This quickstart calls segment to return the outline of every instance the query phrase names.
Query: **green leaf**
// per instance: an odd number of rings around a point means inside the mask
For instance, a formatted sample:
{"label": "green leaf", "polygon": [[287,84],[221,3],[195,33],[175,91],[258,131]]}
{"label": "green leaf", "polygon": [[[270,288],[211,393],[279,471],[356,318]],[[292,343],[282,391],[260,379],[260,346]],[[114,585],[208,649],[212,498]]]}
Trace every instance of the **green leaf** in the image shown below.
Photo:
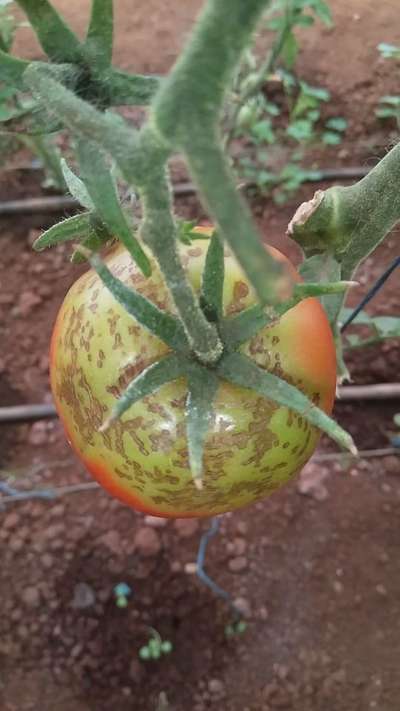
{"label": "green leaf", "polygon": [[337,145],[341,143],[342,139],[342,138],[341,134],[331,131],[324,131],[322,135],[322,139],[325,144],[328,145]]}
{"label": "green leaf", "polygon": [[326,121],[325,126],[329,129],[331,129],[335,131],[342,132],[346,130],[348,124],[347,120],[341,117],[333,117]]}
{"label": "green leaf", "polygon": [[217,232],[214,231],[209,244],[206,257],[202,278],[200,301],[201,306],[207,319],[214,322],[219,320],[222,316],[223,308],[224,265],[224,249],[222,241],[219,237]]}
{"label": "green leaf", "polygon": [[77,152],[82,176],[90,197],[94,203],[96,212],[112,234],[119,238],[145,276],[151,276],[151,264],[146,254],[138,241],[134,236],[121,207],[114,182],[107,162],[101,150],[97,144],[90,141],[84,141],[80,140],[77,145]]}
{"label": "green leaf", "polygon": [[82,46],[76,36],[60,16],[48,0],[17,0],[19,6],[23,9],[27,16],[31,25],[34,30],[43,49],[50,59],[57,63],[66,63],[79,64],[83,59]]}
{"label": "green leaf", "polygon": [[218,389],[219,380],[215,373],[209,369],[200,366],[192,365],[187,369],[188,383],[188,394],[186,402],[186,426],[190,467],[192,475],[199,489],[202,485],[204,444],[206,436],[213,418],[213,402]]}
{"label": "green leaf", "polygon": [[149,105],[158,89],[160,84],[161,78],[153,76],[147,76],[131,74],[122,71],[111,69],[103,79],[108,99],[109,106],[127,105],[144,106]]}
{"label": "green leaf", "polygon": [[149,648],[147,647],[149,646],[142,646],[139,651],[139,658],[145,661],[149,660],[151,657],[151,653]]}
{"label": "green leaf", "polygon": [[253,390],[259,394],[278,403],[296,412],[306,419],[312,425],[317,427],[327,434],[341,446],[355,453],[355,447],[350,435],[346,432],[333,420],[309,400],[300,390],[274,375],[260,368],[248,357],[238,353],[233,353],[225,356],[217,366],[217,373],[223,378],[239,386]]}
{"label": "green leaf", "polygon": [[132,405],[155,392],[164,385],[181,377],[185,374],[184,369],[184,363],[178,355],[172,354],[153,364],[148,367],[132,380],[114,407],[110,415],[100,428],[100,431],[106,431],[115,420],[120,418]]}
{"label": "green leaf", "polygon": [[380,118],[399,118],[400,109],[391,108],[387,107],[380,107],[382,108],[378,108],[375,112],[376,116]]}
{"label": "green leaf", "polygon": [[61,152],[50,136],[41,135],[35,136],[23,136],[22,140],[41,161],[46,175],[45,187],[52,187],[64,193],[67,187],[63,175],[61,163]]}
{"label": "green leaf", "polygon": [[267,325],[272,322],[271,315],[264,311],[261,306],[257,304],[246,309],[228,318],[223,319],[220,325],[220,332],[224,343],[229,350],[235,350],[240,344],[249,340],[259,332],[263,328]]}
{"label": "green leaf", "polygon": [[90,218],[90,213],[82,213],[69,218],[51,227],[46,231],[34,242],[33,247],[36,251],[41,251],[46,248],[80,237],[86,237],[91,234],[92,230]]}
{"label": "green leaf", "polygon": [[303,261],[299,268],[299,272],[305,282],[336,281],[340,280],[340,264],[329,254],[325,254],[321,255],[315,255]]}
{"label": "green leaf", "polygon": [[400,96],[394,95],[386,95],[380,98],[380,103],[384,103],[394,107],[397,108],[400,106]]}
{"label": "green leaf", "polygon": [[[91,231],[81,242],[81,246],[84,250],[88,250],[90,254],[94,252],[98,252],[105,244],[112,241],[114,237],[107,228],[93,212],[89,216]],[[75,249],[71,257],[71,262],[74,264],[79,264],[87,261],[89,255],[85,255],[80,249]]]}
{"label": "green leaf", "polygon": [[92,255],[89,260],[91,265],[116,300],[143,326],[173,349],[178,351],[187,352],[189,347],[185,332],[180,321],[170,313],[163,311],[145,297],[127,286],[112,274],[108,268],[97,255]]}
{"label": "green leaf", "polygon": [[270,144],[274,143],[276,139],[272,124],[270,119],[265,119],[254,124],[251,128],[251,134],[257,141],[264,141]]}
{"label": "green leaf", "polygon": [[400,59],[400,47],[393,45],[385,43],[380,43],[377,48],[381,54],[384,58],[395,59]]}
{"label": "green leaf", "polygon": [[295,24],[296,26],[305,27],[309,27],[313,25],[315,21],[315,20],[311,15],[301,14],[295,18]]}
{"label": "green leaf", "polygon": [[[400,318],[395,316],[370,316],[366,311],[361,311],[352,322],[352,325],[369,326],[378,337],[378,340],[383,340],[387,338],[395,338],[400,337]],[[352,309],[347,308],[343,308],[340,315],[340,322],[345,322],[352,312]]]}
{"label": "green leaf", "polygon": [[313,137],[314,133],[314,128],[312,122],[306,119],[297,119],[288,126],[286,130],[287,135],[295,140],[300,142],[309,140]]}
{"label": "green leaf", "polygon": [[[343,295],[350,287],[356,285],[356,282],[348,281],[336,281],[338,282],[321,283],[321,282],[301,284],[297,284],[295,285],[291,299],[279,305],[276,309],[279,315],[282,315],[302,301],[303,299],[311,297],[325,297],[339,294]],[[335,305],[334,315],[337,313],[337,309]],[[331,322],[335,321],[333,318]]]}
{"label": "green leaf", "polygon": [[[336,282],[340,280],[341,276],[341,269],[340,265],[330,253],[326,252],[308,258],[300,265],[299,272],[305,282]],[[319,299],[327,314],[330,323],[333,324],[336,319],[338,311],[338,299],[329,295],[323,296]]]}
{"label": "green leaf", "polygon": [[28,61],[11,56],[0,49],[0,72],[1,82],[10,84],[14,87],[22,88],[23,84],[23,74],[29,65]]}
{"label": "green leaf", "polygon": [[95,209],[94,204],[83,181],[71,170],[64,158],[61,158],[61,167],[66,184],[70,193],[82,206],[91,211]]}
{"label": "green leaf", "polygon": [[314,0],[311,5],[316,15],[323,23],[329,27],[333,25],[332,13],[328,4],[322,0]]}
{"label": "green leaf", "polygon": [[311,282],[304,284],[296,284],[294,288],[294,297],[300,301],[305,298],[333,294],[342,293],[348,290],[348,288],[357,284],[356,282],[350,281],[338,281],[336,282],[331,282],[327,283],[317,282],[313,283]]}
{"label": "green leaf", "polygon": [[296,60],[299,49],[297,41],[293,33],[289,32],[285,40],[281,50],[281,54],[287,67],[290,69],[292,68]]}
{"label": "green leaf", "polygon": [[91,11],[91,16],[84,48],[90,58],[93,62],[97,71],[106,69],[111,63],[112,59],[113,37],[113,0],[92,0]]}

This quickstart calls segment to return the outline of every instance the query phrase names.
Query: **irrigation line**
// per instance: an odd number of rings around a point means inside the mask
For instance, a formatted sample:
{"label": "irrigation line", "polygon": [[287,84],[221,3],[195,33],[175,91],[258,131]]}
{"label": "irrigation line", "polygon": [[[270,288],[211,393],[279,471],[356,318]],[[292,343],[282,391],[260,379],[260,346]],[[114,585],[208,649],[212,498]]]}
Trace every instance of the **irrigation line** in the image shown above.
{"label": "irrigation line", "polygon": [[234,615],[234,621],[236,622],[240,620],[242,616],[241,612],[233,603],[231,594],[226,591],[217,584],[206,572],[204,568],[206,552],[210,539],[218,533],[220,526],[220,519],[217,517],[213,517],[211,521],[210,527],[201,537],[199,545],[196,566],[196,573],[199,578],[206,586],[210,588],[215,595],[225,600]]}
{"label": "irrigation line", "polygon": [[[33,214],[56,213],[72,210],[76,210],[81,207],[78,201],[74,198],[70,196],[44,196],[42,197],[13,200],[4,202],[0,202],[0,217],[19,215],[17,216]],[[315,170],[303,181],[308,183],[319,182],[328,182],[336,180],[346,180],[362,178],[367,175],[371,168],[357,167],[349,168],[339,168]],[[173,187],[173,193],[176,198],[184,197],[190,195],[196,194],[197,189],[193,183],[188,181],[174,184]],[[257,187],[257,183],[251,182],[245,182],[240,184],[242,189],[247,189]]]}
{"label": "irrigation line", "polygon": [[[358,400],[375,400],[400,399],[400,383],[385,383],[379,384],[339,387],[337,399],[338,402]],[[0,424],[5,424],[48,419],[53,419],[57,417],[57,412],[53,404],[28,404],[24,405],[5,407],[0,407]]]}
{"label": "irrigation line", "polygon": [[[61,496],[70,494],[103,489],[97,482],[85,482],[80,484],[62,486],[42,489],[38,488],[30,490],[18,492],[0,497],[0,505],[14,502],[15,501],[23,501],[35,498],[54,499]],[[383,448],[360,451],[357,456],[347,452],[328,453],[316,455],[311,460],[315,462],[340,461],[344,459],[352,459],[356,462],[363,459],[372,458],[378,458],[390,455],[400,456],[400,447],[389,447]],[[204,546],[208,541],[217,531],[212,531],[209,535]],[[59,462],[58,465],[67,466],[67,462]]]}
{"label": "irrigation line", "polygon": [[342,325],[340,329],[342,333],[347,329],[364,307],[366,305],[370,302],[383,286],[392,273],[400,266],[400,256],[395,258],[389,266],[377,280],[360,302],[352,311],[350,315]]}

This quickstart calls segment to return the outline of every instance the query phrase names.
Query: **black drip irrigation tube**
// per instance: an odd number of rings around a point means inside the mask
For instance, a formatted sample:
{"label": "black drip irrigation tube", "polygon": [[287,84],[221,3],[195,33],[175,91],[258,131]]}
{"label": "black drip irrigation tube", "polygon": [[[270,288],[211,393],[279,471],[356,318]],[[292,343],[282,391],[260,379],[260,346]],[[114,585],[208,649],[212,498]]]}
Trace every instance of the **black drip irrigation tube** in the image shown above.
{"label": "black drip irrigation tube", "polygon": [[[361,401],[366,400],[393,400],[400,399],[400,383],[385,383],[381,384],[365,385],[351,386],[351,385],[339,387],[338,390],[337,402]],[[38,420],[53,419],[58,417],[54,404],[49,404],[28,404],[16,406],[0,407],[0,424],[15,424]]]}
{"label": "black drip irrigation tube", "polygon": [[[23,215],[47,213],[58,213],[70,210],[79,210],[80,204],[72,196],[56,195],[14,200],[4,202],[0,202],[0,217],[7,217],[15,215]],[[345,180],[358,179],[366,176],[371,168],[361,167],[336,168],[312,171],[312,173],[309,177],[305,178],[304,182],[327,182],[337,180]],[[173,193],[176,198],[188,196],[196,193],[196,188],[193,183],[189,182],[176,183],[173,187]],[[248,189],[256,186],[256,182],[241,183],[241,189]]]}

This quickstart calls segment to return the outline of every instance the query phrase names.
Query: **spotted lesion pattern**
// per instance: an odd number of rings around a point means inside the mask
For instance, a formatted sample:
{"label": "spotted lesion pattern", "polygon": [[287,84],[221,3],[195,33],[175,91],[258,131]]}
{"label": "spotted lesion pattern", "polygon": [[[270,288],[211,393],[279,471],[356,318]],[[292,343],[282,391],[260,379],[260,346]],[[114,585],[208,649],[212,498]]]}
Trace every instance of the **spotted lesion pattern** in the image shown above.
{"label": "spotted lesion pattern", "polygon": [[[110,479],[119,485],[122,498],[132,493],[150,508],[166,515],[179,515],[189,511],[199,515],[218,513],[245,505],[266,495],[294,476],[311,454],[319,434],[304,418],[250,391],[225,383],[221,384],[215,402],[214,419],[206,440],[204,486],[200,491],[195,487],[189,470],[184,415],[186,384],[184,379],[163,386],[159,392],[135,404],[105,432],[99,432],[99,428],[130,381],[144,369],[164,355],[168,348],[144,329],[117,304],[95,275],[84,275],[85,287],[78,281],[64,304],[57,329],[59,333],[53,370],[53,390],[58,407],[63,411],[74,447],[83,453],[87,462],[100,461],[108,470]],[[279,337],[266,327],[243,348],[260,366],[296,385],[318,404],[319,393],[309,391],[300,377],[287,373],[281,361]],[[151,279],[144,280],[127,256],[117,250],[108,265],[124,282],[132,284],[161,307],[173,311],[173,306],[159,275],[154,269]],[[248,306],[253,296],[240,274],[224,292],[225,313],[234,313]],[[204,251],[194,246],[196,260],[204,260]]]}

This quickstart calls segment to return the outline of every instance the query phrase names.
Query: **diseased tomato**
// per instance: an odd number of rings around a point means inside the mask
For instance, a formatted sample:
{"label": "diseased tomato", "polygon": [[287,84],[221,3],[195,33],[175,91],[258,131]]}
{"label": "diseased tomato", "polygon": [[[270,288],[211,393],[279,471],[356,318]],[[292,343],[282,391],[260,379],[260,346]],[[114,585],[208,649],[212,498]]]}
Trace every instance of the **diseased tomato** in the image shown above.
{"label": "diseased tomato", "polygon": [[[51,383],[56,406],[72,446],[93,476],[112,494],[136,509],[164,517],[210,516],[247,505],[267,495],[294,476],[314,452],[320,433],[297,414],[246,389],[222,382],[215,401],[214,419],[206,440],[204,464],[204,485],[202,491],[196,488],[188,467],[184,409],[187,389],[184,378],[163,386],[157,393],[135,404],[104,433],[99,428],[132,378],[167,352],[167,346],[140,326],[115,300],[92,270],[76,281],[67,295],[57,318],[51,344]],[[261,366],[297,386],[315,403],[330,414],[333,405],[336,381],[335,347],[327,318],[318,300],[308,298],[290,310],[276,323],[265,328],[240,348]],[[156,264],[152,261],[153,275],[147,279],[142,276],[123,247],[118,246],[106,257],[107,264],[113,273],[164,309],[174,312],[174,307]],[[225,248],[224,310],[226,315],[236,313],[256,302],[255,294],[231,253]],[[189,245],[180,245],[180,252],[189,278],[195,290],[199,290],[209,239],[200,239]],[[288,263],[283,255],[271,248],[272,254]]]}

